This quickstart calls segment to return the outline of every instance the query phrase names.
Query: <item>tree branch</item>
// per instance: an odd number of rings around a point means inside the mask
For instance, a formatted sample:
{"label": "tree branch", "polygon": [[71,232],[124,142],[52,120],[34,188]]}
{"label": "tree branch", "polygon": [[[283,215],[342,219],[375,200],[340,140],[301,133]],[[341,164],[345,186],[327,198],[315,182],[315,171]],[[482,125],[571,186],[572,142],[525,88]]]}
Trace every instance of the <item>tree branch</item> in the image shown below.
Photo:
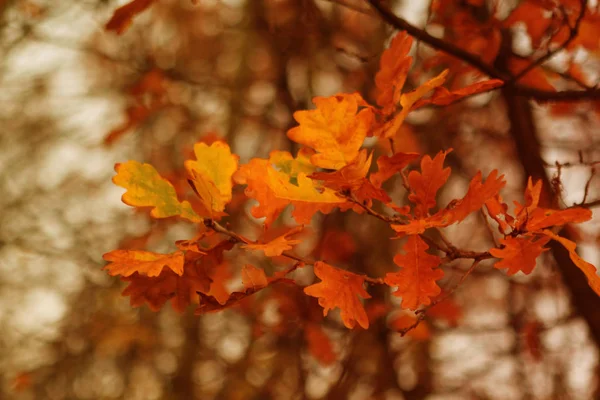
{"label": "tree branch", "polygon": [[[390,10],[379,0],[366,0],[379,14],[385,22],[397,29],[405,31],[412,36],[438,50],[442,51],[463,61],[487,75],[491,78],[500,79],[506,82],[503,87],[509,86],[514,94],[541,101],[575,101],[600,100],[600,88],[584,90],[568,90],[556,92],[538,89],[528,86],[521,85],[513,82],[515,77],[511,74],[505,71],[500,70],[491,65],[487,64],[476,55],[466,51],[451,43],[435,37],[431,35],[424,30],[414,26],[396,15]],[[490,89],[495,90],[500,88]]]}

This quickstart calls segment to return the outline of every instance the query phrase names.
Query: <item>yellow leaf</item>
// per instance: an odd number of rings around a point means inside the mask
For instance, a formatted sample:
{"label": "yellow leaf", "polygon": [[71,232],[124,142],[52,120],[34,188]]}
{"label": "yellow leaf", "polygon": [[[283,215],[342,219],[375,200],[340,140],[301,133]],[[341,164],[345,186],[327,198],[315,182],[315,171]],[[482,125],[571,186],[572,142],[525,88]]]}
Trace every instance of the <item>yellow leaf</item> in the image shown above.
{"label": "yellow leaf", "polygon": [[[248,184],[245,192],[247,196],[256,200],[260,203],[252,209],[252,215],[257,218],[265,217],[267,226],[273,222],[288,205],[294,205],[294,210],[292,214],[298,223],[303,224],[309,223],[313,214],[318,211],[329,213],[336,207],[346,204],[346,200],[336,195],[334,191],[321,185],[318,181],[311,180],[305,173],[301,172],[294,176],[275,169],[271,160],[255,158],[241,167],[234,177],[235,181],[240,184]],[[281,152],[271,153],[271,158],[275,155],[278,160],[282,157]]]}
{"label": "yellow leaf", "polygon": [[289,152],[283,151],[274,151],[270,153],[269,160],[275,169],[288,175],[292,178],[297,178],[299,173],[305,173],[307,176],[316,171],[316,167],[310,163],[310,159],[315,153],[314,149],[306,148],[301,148],[295,159]]}
{"label": "yellow leaf", "polygon": [[[300,125],[288,131],[288,137],[295,142],[308,146],[316,150],[317,154],[312,155],[310,159],[313,165],[323,168],[332,169],[339,169],[353,161],[357,156],[360,148],[371,127],[373,120],[373,111],[357,92],[353,94],[341,94],[329,97],[316,97],[312,100],[316,106],[315,110],[296,111],[293,116]],[[359,111],[359,106],[364,108]]]}
{"label": "yellow leaf", "polygon": [[194,146],[194,150],[197,160],[189,160],[185,162],[185,166],[192,178],[195,188],[210,216],[214,213],[219,213],[223,211],[227,203],[231,201],[232,197],[232,176],[237,171],[239,157],[231,153],[229,146],[223,142],[217,141],[209,146],[204,143],[198,143]]}
{"label": "yellow leaf", "polygon": [[160,176],[153,166],[149,164],[143,164],[136,161],[127,161],[126,163],[116,164],[115,168],[117,175],[112,179],[115,184],[128,190],[122,197],[122,201],[126,204],[137,207],[152,207],[151,216],[155,218],[165,218],[175,216],[179,216],[194,222],[201,222],[202,218],[196,214],[191,205],[188,201],[179,202],[175,189],[171,183]]}

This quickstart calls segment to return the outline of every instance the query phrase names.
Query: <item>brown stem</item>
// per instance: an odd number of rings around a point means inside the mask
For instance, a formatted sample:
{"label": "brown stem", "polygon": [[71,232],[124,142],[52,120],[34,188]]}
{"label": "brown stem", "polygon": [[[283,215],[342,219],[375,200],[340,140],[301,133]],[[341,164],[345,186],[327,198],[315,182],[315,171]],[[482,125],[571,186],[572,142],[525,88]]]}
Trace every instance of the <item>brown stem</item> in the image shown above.
{"label": "brown stem", "polygon": [[[211,219],[203,221],[208,228],[232,238],[236,243],[257,244],[257,243],[246,238],[224,227],[217,222]],[[314,260],[308,259],[286,251],[281,254],[288,258],[307,265],[312,265],[316,262]],[[382,278],[374,278],[364,275],[359,274],[365,281],[374,284],[385,284],[384,279]],[[291,272],[298,268],[297,264],[285,273],[291,273]]]}

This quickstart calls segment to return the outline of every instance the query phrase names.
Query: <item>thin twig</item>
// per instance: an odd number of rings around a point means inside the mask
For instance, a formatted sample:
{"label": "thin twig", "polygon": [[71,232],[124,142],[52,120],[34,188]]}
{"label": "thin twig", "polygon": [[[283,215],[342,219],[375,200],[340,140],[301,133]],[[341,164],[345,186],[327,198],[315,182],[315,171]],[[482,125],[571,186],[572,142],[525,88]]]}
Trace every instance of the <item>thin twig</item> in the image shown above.
{"label": "thin twig", "polygon": [[[206,219],[204,223],[206,227],[231,238],[237,243],[253,244],[257,244],[257,243],[242,236],[224,227],[217,222],[211,219]],[[315,261],[297,255],[287,251],[282,253],[282,255],[290,259],[297,261],[298,263],[287,271],[286,275],[292,272],[299,267],[298,262],[307,265],[314,265]],[[385,284],[384,279],[382,278],[374,278],[364,275],[356,274],[363,278],[367,282],[374,284]]]}
{"label": "thin twig", "polygon": [[[581,0],[580,3],[581,9],[578,15],[573,27],[569,26],[570,32],[568,37],[560,46],[553,50],[548,52],[531,63],[525,69],[520,72],[506,84],[512,84],[516,82],[525,75],[532,70],[543,63],[548,60],[556,54],[570,45],[573,40],[578,36],[580,25],[583,19],[585,12],[587,8],[588,0]],[[568,17],[564,11],[567,22],[568,25]]]}

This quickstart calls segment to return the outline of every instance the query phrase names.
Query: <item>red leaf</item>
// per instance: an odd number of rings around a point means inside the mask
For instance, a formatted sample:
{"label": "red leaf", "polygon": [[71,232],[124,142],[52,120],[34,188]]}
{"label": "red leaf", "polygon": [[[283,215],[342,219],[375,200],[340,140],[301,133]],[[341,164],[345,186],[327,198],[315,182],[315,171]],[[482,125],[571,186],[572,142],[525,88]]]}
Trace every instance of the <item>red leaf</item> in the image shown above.
{"label": "red leaf", "polygon": [[390,157],[386,156],[380,156],[377,160],[378,172],[370,174],[369,180],[377,187],[381,187],[382,184],[394,175],[402,170],[411,162],[421,156],[417,153],[397,153]]}
{"label": "red leaf", "polygon": [[409,184],[412,192],[409,196],[409,200],[416,204],[415,211],[415,215],[420,218],[426,216],[430,208],[436,206],[436,196],[437,192],[446,182],[451,172],[451,168],[443,168],[444,161],[447,154],[453,150],[449,149],[448,151],[442,151],[436,155],[433,160],[427,155],[421,160],[421,172],[411,171],[408,177]]}
{"label": "red leaf", "polygon": [[367,299],[371,297],[364,289],[364,277],[346,271],[340,270],[323,262],[319,261],[314,264],[314,271],[316,276],[321,278],[321,282],[307,287],[303,290],[307,295],[319,298],[319,304],[324,308],[323,313],[326,316],[329,310],[338,307],[341,309],[341,316],[345,326],[350,329],[354,328],[356,322],[366,330],[369,325],[368,316],[359,298]]}
{"label": "red leaf", "polygon": [[412,108],[415,109],[425,105],[432,104],[440,106],[446,106],[462,99],[466,97],[492,90],[504,84],[503,80],[493,79],[478,82],[456,90],[451,91],[444,87],[438,87],[434,89],[434,93],[430,98],[418,100]]}
{"label": "red leaf", "polygon": [[112,17],[105,25],[105,29],[109,31],[114,31],[119,35],[123,33],[128,29],[132,22],[134,17],[146,10],[155,0],[134,0],[115,10]]}
{"label": "red leaf", "polygon": [[427,305],[431,303],[431,298],[440,294],[441,290],[436,281],[440,279],[444,276],[444,272],[440,269],[434,269],[442,262],[439,257],[427,253],[428,245],[417,235],[411,235],[408,239],[403,248],[405,254],[399,254],[394,257],[394,262],[402,268],[400,272],[392,273],[387,273],[385,277],[385,283],[391,286],[398,286],[397,291],[393,293],[395,296],[402,297],[402,308],[414,310],[423,305]]}
{"label": "red leaf", "polygon": [[531,273],[536,264],[536,260],[539,255],[548,250],[543,247],[549,242],[550,238],[525,236],[523,237],[508,237],[501,240],[502,248],[494,248],[490,250],[490,254],[497,258],[503,259],[495,264],[495,268],[501,269],[508,268],[507,275],[513,275],[520,271],[527,275]]}

